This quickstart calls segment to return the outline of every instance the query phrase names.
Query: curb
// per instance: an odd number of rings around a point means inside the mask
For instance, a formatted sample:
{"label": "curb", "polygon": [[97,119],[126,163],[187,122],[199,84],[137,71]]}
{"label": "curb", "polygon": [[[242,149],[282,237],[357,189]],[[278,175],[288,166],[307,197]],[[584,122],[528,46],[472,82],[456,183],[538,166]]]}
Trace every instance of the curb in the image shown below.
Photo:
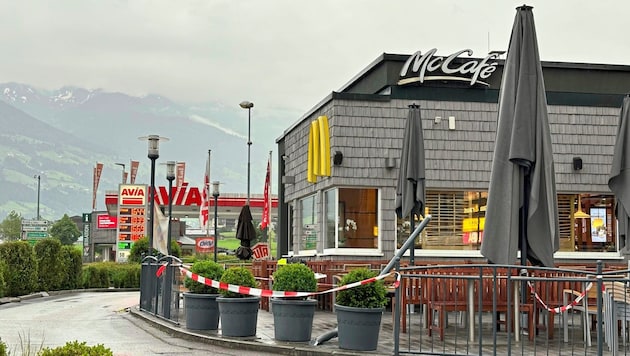
{"label": "curb", "polygon": [[[199,342],[231,349],[236,349],[274,353],[281,355],[300,356],[327,356],[331,355],[340,356],[351,356],[366,355],[366,353],[357,353],[343,350],[319,350],[303,346],[277,345],[273,345],[244,338],[229,338],[218,335],[211,335],[196,333],[182,328],[165,320],[158,320],[140,310],[137,305],[128,309],[129,313],[136,318],[141,320],[160,330],[182,339]],[[380,355],[372,352],[366,352],[370,355]]]}

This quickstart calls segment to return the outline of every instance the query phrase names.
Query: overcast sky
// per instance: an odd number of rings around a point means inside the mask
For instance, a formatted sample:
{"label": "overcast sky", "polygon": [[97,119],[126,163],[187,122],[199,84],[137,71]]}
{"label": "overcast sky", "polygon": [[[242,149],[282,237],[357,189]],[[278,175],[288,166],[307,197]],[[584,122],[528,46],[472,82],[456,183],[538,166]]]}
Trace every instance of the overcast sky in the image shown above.
{"label": "overcast sky", "polygon": [[[438,54],[447,55],[461,49],[471,48],[475,57],[485,57],[489,50],[505,50],[519,1],[425,0],[421,1],[345,0],[264,0],[249,1],[227,0],[39,0],[0,0],[0,82],[14,81],[49,89],[70,85],[141,95],[149,93],[159,94],[183,102],[216,102],[234,106],[237,112],[239,101],[248,100],[256,103],[256,110],[280,110],[303,114],[333,90],[337,90],[383,52],[407,54],[437,48]],[[630,44],[627,19],[630,9],[630,2],[625,0],[551,1],[527,1],[533,9],[542,60],[630,65]]]}

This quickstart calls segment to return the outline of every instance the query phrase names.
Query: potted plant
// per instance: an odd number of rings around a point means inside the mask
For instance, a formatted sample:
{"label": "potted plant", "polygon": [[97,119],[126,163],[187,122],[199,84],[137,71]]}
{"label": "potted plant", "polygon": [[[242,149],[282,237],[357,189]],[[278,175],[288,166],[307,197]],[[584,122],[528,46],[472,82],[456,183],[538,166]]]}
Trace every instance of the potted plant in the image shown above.
{"label": "potted plant", "polygon": [[[284,298],[273,298],[271,302],[274,319],[274,334],[276,340],[285,341],[309,341],[311,338],[312,326],[314,314],[317,304],[316,300],[305,297],[288,297]],[[317,282],[314,272],[306,265],[299,263],[291,263],[278,268],[274,273],[272,278],[273,282],[272,289],[276,291],[303,292],[315,292],[317,289]]]}
{"label": "potted plant", "polygon": [[[371,351],[377,349],[381,321],[387,300],[386,296],[387,290],[383,282],[379,281],[363,284],[353,288],[339,291],[336,297],[335,311],[337,315],[339,348],[363,351]],[[342,278],[339,284],[341,286],[369,279],[377,276],[377,272],[363,268],[351,271]]]}
{"label": "potted plant", "polygon": [[[255,336],[256,332],[257,321],[260,297],[237,293],[228,290],[220,289],[221,296],[217,298],[220,313],[222,336],[242,337]],[[223,283],[244,287],[257,288],[258,284],[252,272],[247,267],[231,267],[224,272],[220,280]]]}
{"label": "potted plant", "polygon": [[[184,294],[184,306],[186,318],[186,328],[194,330],[217,330],[219,321],[219,312],[218,305],[216,300],[219,295],[217,289],[195,281],[187,277],[184,281],[184,286],[190,291]],[[224,272],[223,267],[214,261],[208,260],[202,260],[194,263],[191,268],[191,272],[207,279],[219,281]]]}

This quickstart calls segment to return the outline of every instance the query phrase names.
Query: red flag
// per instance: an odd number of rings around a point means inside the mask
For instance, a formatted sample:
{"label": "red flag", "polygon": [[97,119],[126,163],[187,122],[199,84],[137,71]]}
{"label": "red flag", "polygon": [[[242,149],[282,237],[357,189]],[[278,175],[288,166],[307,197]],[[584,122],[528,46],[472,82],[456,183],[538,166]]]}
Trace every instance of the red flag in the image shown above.
{"label": "red flag", "polygon": [[95,169],[94,167],[93,182],[93,192],[92,209],[95,210],[96,208],[96,199],[98,187],[103,167],[103,164],[97,162]]}
{"label": "red flag", "polygon": [[186,163],[184,162],[177,162],[176,182],[176,187],[181,187],[184,181],[185,177],[185,167]]}
{"label": "red flag", "polygon": [[200,214],[199,219],[200,227],[205,228],[208,222],[209,206],[209,196],[208,196],[210,165],[210,156],[208,156],[206,167],[204,175],[204,182],[202,187],[201,200]]}
{"label": "red flag", "polygon": [[270,184],[271,184],[270,180],[271,170],[271,158],[270,156],[268,163],[265,181],[264,192],[264,203],[262,217],[260,227],[261,229],[265,229],[269,225],[270,217],[270,201],[271,189]]}
{"label": "red flag", "polygon": [[130,167],[130,184],[134,184],[136,179],[138,169],[139,165],[139,161],[133,161],[132,159]]}

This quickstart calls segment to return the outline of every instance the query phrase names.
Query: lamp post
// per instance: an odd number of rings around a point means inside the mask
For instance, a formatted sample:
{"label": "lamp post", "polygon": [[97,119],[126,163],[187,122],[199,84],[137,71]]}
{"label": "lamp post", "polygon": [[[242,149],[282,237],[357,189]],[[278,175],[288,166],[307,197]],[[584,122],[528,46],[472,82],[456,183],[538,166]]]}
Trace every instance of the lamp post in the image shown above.
{"label": "lamp post", "polygon": [[40,220],[40,192],[41,180],[41,176],[39,173],[38,175],[34,175],[34,179],[35,177],[37,180],[37,220]]}
{"label": "lamp post", "polygon": [[218,203],[219,191],[219,187],[220,181],[212,181],[213,190],[214,204],[214,262],[217,262],[218,250],[218,226],[217,222],[218,218]]}
{"label": "lamp post", "polygon": [[121,181],[123,185],[124,184],[126,183],[125,180],[126,180],[125,177],[125,166],[127,166],[123,163],[115,163],[115,165],[118,165],[122,167],[122,177]]}
{"label": "lamp post", "polygon": [[148,135],[150,136],[139,137],[140,140],[146,140],[148,143],[148,153],[147,157],[151,160],[150,180],[150,210],[149,214],[150,218],[150,222],[148,228],[149,241],[148,254],[152,256],[153,242],[153,227],[154,219],[155,197],[155,162],[159,156],[159,141],[168,141],[168,138],[162,137],[158,135]]}
{"label": "lamp post", "polygon": [[176,161],[167,161],[166,165],[167,169],[166,179],[167,179],[169,183],[168,188],[168,214],[169,218],[168,222],[167,243],[167,254],[171,255],[172,251],[171,250],[171,232],[172,210],[172,202],[173,198],[172,189],[173,181],[175,178],[175,171]]}
{"label": "lamp post", "polygon": [[254,106],[254,103],[248,101],[244,101],[239,104],[241,108],[248,110],[248,140],[247,144],[248,146],[247,169],[247,197],[246,204],[249,205],[250,201],[250,168],[251,164],[250,160],[251,154],[251,110]]}

